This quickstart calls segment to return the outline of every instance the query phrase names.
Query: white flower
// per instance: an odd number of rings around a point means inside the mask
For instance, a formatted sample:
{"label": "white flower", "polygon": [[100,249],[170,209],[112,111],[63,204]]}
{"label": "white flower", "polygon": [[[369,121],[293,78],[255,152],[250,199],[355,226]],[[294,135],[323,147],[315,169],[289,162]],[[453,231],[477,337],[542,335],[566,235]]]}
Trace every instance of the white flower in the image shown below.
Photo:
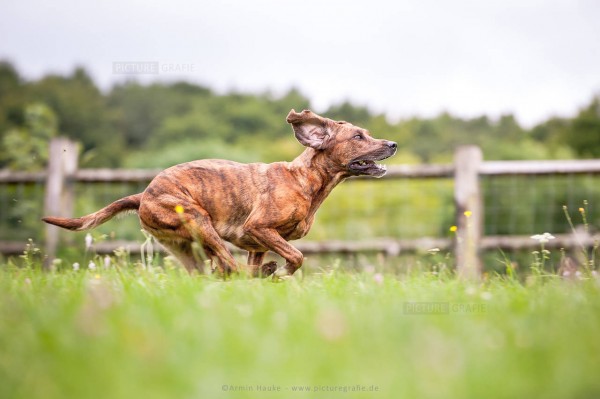
{"label": "white flower", "polygon": [[530,237],[533,239],[539,241],[539,243],[546,243],[553,239],[555,239],[556,238],[549,233],[546,232],[542,234],[538,234]]}
{"label": "white flower", "polygon": [[92,261],[90,261],[88,265],[88,268],[91,270],[95,270],[96,268],[96,266],[94,262]]}
{"label": "white flower", "polygon": [[492,294],[489,292],[485,291],[480,294],[481,299],[488,301],[492,299]]}
{"label": "white flower", "polygon": [[93,242],[93,238],[91,234],[89,233],[87,233],[85,237],[85,242],[86,250],[89,250],[91,247]]}
{"label": "white flower", "polygon": [[364,270],[366,273],[371,274],[375,273],[376,268],[372,265],[369,265],[365,266]]}
{"label": "white flower", "polygon": [[373,275],[373,280],[378,284],[382,284],[384,280],[384,276],[380,273],[377,273]]}
{"label": "white flower", "polygon": [[72,267],[75,271],[79,270],[80,266],[78,262],[74,262],[76,263],[73,263]]}

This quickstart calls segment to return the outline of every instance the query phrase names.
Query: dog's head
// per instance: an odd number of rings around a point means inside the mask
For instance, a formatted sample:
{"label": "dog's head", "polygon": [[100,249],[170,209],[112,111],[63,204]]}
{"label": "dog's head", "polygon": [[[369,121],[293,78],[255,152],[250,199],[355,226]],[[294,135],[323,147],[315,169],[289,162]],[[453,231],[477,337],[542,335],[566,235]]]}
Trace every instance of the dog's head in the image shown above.
{"label": "dog's head", "polygon": [[395,154],[398,146],[395,142],[373,138],[367,130],[343,121],[335,121],[320,116],[308,110],[298,113],[291,109],[286,121],[292,125],[295,135],[299,142],[305,146],[310,147],[318,151],[322,151],[328,155],[328,159],[335,163],[337,167],[345,171],[350,175],[367,175],[381,178],[386,172],[386,166],[375,163],[390,157]]}

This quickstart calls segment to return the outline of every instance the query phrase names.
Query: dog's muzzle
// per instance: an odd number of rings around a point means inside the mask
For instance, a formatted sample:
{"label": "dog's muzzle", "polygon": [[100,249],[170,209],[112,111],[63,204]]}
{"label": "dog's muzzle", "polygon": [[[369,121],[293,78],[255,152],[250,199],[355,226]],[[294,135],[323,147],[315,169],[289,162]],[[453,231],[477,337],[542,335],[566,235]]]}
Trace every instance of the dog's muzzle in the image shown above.
{"label": "dog's muzzle", "polygon": [[376,177],[382,177],[387,171],[387,166],[376,163],[376,162],[384,160],[394,155],[397,150],[397,143],[390,141],[385,141],[382,148],[353,160],[348,165],[348,169],[352,174],[359,175],[366,175]]}

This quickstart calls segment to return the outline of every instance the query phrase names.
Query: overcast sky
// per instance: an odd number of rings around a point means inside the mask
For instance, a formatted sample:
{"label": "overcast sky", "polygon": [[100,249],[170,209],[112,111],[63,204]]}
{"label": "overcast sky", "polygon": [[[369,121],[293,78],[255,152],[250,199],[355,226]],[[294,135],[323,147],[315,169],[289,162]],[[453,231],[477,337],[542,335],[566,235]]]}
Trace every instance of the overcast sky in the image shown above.
{"label": "overcast sky", "polygon": [[[459,1],[400,1],[372,0],[353,3],[349,1],[297,1],[292,3],[279,0],[240,1],[158,1],[103,0],[98,2],[58,0],[3,0],[0,4],[0,57],[12,61],[27,78],[37,78],[48,72],[68,73],[77,65],[84,66],[103,89],[128,77],[113,73],[114,62],[158,62],[159,74],[136,76],[142,81],[184,79],[206,85],[220,92],[232,89],[255,92],[269,90],[280,93],[294,86],[310,98],[315,109],[322,112],[330,104],[348,100],[395,118],[416,115],[431,116],[445,110],[466,117],[484,114],[495,117],[505,113],[515,113],[520,122],[528,126],[552,115],[570,116],[600,91],[600,1],[531,1],[527,0]],[[187,71],[165,71],[169,66]]]}

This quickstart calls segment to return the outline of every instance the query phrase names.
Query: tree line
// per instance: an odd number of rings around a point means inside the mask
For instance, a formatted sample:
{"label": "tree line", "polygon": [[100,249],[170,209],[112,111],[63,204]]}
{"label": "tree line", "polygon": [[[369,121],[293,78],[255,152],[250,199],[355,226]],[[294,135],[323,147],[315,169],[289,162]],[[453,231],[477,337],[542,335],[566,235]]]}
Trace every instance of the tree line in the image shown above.
{"label": "tree line", "polygon": [[[50,138],[59,135],[68,137],[81,143],[82,151],[81,164],[87,167],[163,167],[193,159],[208,158],[226,158],[244,162],[290,160],[301,151],[284,119],[288,112],[311,107],[310,100],[294,87],[284,94],[231,92],[224,94],[215,93],[211,88],[187,82],[141,84],[133,80],[116,84],[103,93],[84,68],[78,67],[66,76],[50,74],[36,80],[26,80],[10,62],[0,61],[0,166],[23,170],[35,170],[43,167],[47,157],[47,145]],[[321,113],[333,119],[346,120],[369,129],[376,136],[398,141],[400,150],[392,162],[449,162],[456,145],[473,144],[481,146],[487,159],[535,159],[600,157],[600,96],[596,95],[574,115],[568,118],[553,117],[529,129],[522,127],[513,115],[508,114],[494,120],[484,115],[476,118],[460,118],[444,112],[433,118],[414,117],[392,122],[383,114],[374,113],[366,107],[346,102],[334,105]]]}

